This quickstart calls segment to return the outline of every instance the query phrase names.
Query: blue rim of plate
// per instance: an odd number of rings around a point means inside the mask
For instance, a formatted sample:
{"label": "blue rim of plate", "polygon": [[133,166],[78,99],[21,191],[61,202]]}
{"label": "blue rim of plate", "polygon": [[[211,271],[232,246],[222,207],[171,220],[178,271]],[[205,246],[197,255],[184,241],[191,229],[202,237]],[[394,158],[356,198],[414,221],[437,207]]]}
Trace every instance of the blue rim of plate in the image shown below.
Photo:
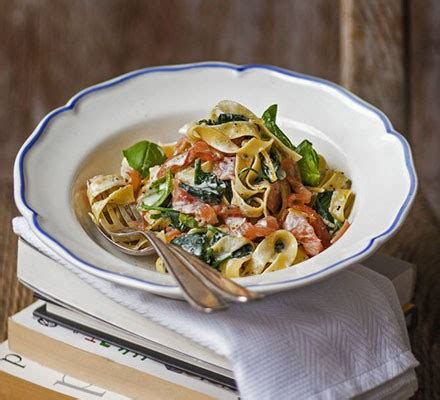
{"label": "blue rim of plate", "polygon": [[[370,239],[363,249],[316,272],[296,278],[270,283],[260,283],[256,285],[245,285],[250,288],[259,288],[301,281],[317,275],[326,275],[325,272],[353,261],[361,259],[363,255],[367,255],[371,249],[379,244],[383,239],[396,231],[403,217],[410,207],[414,199],[417,187],[417,180],[410,148],[406,139],[394,129],[388,117],[378,109],[337,84],[323,79],[299,73],[275,66],[259,64],[238,65],[220,62],[203,62],[191,64],[151,67],[127,73],[113,79],[87,88],[79,92],[68,101],[65,106],[56,109],[45,116],[31,136],[21,149],[18,156],[19,180],[19,193],[20,199],[25,208],[32,214],[32,224],[39,233],[68,255],[85,266],[96,270],[105,275],[116,275],[137,283],[137,286],[148,286],[173,289],[178,286],[160,284],[114,272],[91,264],[76,255],[43,229],[39,223],[37,212],[31,208],[26,199],[25,190],[24,167],[24,160],[26,155],[43,134],[50,121],[58,115],[73,109],[81,99],[91,94],[120,84],[126,81],[142,75],[164,72],[178,72],[196,69],[224,69],[233,70],[240,73],[250,70],[264,70],[306,81],[318,83],[331,88],[342,94],[347,98],[377,115],[382,122],[387,133],[396,137],[402,145],[406,165],[410,180],[409,190],[391,225],[386,230]],[[20,204],[16,205],[20,210]]]}

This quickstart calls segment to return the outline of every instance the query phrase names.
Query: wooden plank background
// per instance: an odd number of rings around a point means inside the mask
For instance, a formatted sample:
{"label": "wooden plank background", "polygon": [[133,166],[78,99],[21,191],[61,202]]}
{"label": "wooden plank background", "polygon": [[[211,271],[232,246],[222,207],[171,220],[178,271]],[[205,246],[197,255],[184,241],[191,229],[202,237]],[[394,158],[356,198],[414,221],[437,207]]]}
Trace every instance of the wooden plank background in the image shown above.
{"label": "wooden plank background", "polygon": [[438,100],[440,89],[440,2],[433,0],[404,1],[396,0],[280,0],[273,2],[266,0],[151,0],[145,1],[103,0],[0,0],[0,300],[0,340],[6,336],[6,316],[15,312],[31,301],[31,294],[15,281],[16,240],[10,229],[10,220],[17,212],[12,202],[12,166],[16,152],[41,118],[52,109],[63,104],[81,88],[144,66],[211,60],[219,60],[240,63],[268,63],[340,82],[387,112],[395,126],[403,132],[413,147],[421,186],[415,206],[403,228],[383,249],[389,253],[418,264],[419,271],[416,300],[419,311],[419,323],[411,335],[414,352],[423,365],[418,370],[420,385],[419,398],[432,399],[440,396],[440,344],[439,333],[440,307],[438,293],[440,289],[440,165],[438,158],[440,147],[440,112]]}

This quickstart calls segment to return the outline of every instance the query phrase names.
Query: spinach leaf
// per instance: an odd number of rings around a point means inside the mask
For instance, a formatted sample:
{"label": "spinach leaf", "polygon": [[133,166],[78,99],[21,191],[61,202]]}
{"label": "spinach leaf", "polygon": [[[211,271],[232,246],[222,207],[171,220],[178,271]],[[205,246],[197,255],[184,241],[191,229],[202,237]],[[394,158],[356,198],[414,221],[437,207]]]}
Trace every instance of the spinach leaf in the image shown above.
{"label": "spinach leaf", "polygon": [[[198,228],[198,224],[194,217],[191,216],[191,215],[180,213],[179,216],[179,220],[180,226],[186,227],[191,229],[196,228]],[[179,230],[183,230],[185,229],[181,229]]]}
{"label": "spinach leaf", "polygon": [[274,247],[276,252],[278,253],[282,252],[285,248],[285,245],[283,241],[281,240],[277,240]]}
{"label": "spinach leaf", "polygon": [[216,268],[223,262],[233,258],[240,258],[252,253],[253,249],[252,245],[251,244],[247,244],[242,247],[236,250],[230,254],[229,255],[225,255],[221,258],[213,260],[212,262],[212,266]]}
{"label": "spinach leaf", "polygon": [[198,257],[215,268],[216,268],[223,262],[229,259],[243,257],[249,254],[254,250],[251,244],[247,244],[230,254],[225,255],[220,259],[214,259],[212,246],[223,237],[228,235],[228,234],[213,226],[209,226],[206,228],[200,228],[192,230],[191,232],[180,236],[172,240],[171,243],[179,246],[189,253]]}
{"label": "spinach leaf", "polygon": [[228,202],[231,203],[233,196],[233,194],[231,180],[227,180],[225,181],[226,187],[224,194],[225,197]]}
{"label": "spinach leaf", "polygon": [[170,170],[168,170],[166,175],[164,178],[154,181],[151,185],[149,189],[144,195],[141,201],[140,207],[142,210],[144,206],[161,206],[168,198],[172,191],[172,174]]}
{"label": "spinach leaf", "polygon": [[321,178],[319,168],[319,156],[313,147],[312,143],[307,140],[304,140],[297,146],[296,151],[303,157],[298,161],[298,165],[303,183],[309,186],[317,186],[319,183]]}
{"label": "spinach leaf", "polygon": [[205,252],[206,238],[206,234],[202,233],[191,233],[184,235],[180,236],[172,240],[171,243],[179,246],[183,249],[189,253],[201,258]]}
{"label": "spinach leaf", "polygon": [[232,253],[231,258],[240,258],[248,255],[252,253],[253,249],[252,245],[251,244],[247,244],[245,245],[239,249],[236,250]]}
{"label": "spinach leaf", "polygon": [[318,193],[313,204],[313,208],[320,214],[323,219],[333,223],[333,218],[329,211],[330,203],[333,192],[331,191],[324,191],[326,192]]}
{"label": "spinach leaf", "polygon": [[215,121],[210,119],[202,119],[197,122],[198,125],[204,124],[205,125],[214,125],[215,123]]}
{"label": "spinach leaf", "polygon": [[180,187],[186,191],[192,196],[200,198],[204,203],[213,204],[220,204],[222,198],[223,190],[219,190],[214,188],[202,186],[191,186],[181,182]]}
{"label": "spinach leaf", "polygon": [[269,183],[273,183],[277,180],[281,180],[285,179],[286,175],[285,171],[282,169],[279,155],[276,151],[271,149],[269,156],[276,174],[276,178],[273,182],[270,178],[271,173],[270,167],[267,162],[265,157],[260,154],[261,165],[261,169],[259,172],[249,167],[242,170],[239,174],[246,172],[250,170],[258,173],[258,177],[256,179],[257,182],[264,180],[268,181]]}
{"label": "spinach leaf", "polygon": [[228,234],[217,228],[211,225],[208,225],[206,233],[207,239],[205,251],[201,259],[212,266],[216,267],[214,258],[214,254],[212,246],[219,240],[223,237],[228,235]]}
{"label": "spinach leaf", "polygon": [[269,177],[270,173],[270,170],[269,165],[266,164],[264,157],[261,156],[261,154],[260,153],[261,166],[262,167],[258,178],[260,178],[257,180],[265,180],[269,182],[269,183],[273,183]]}
{"label": "spinach leaf", "polygon": [[262,118],[265,125],[273,135],[281,141],[284,145],[293,150],[295,150],[295,147],[289,139],[279,127],[276,123],[277,104],[272,105],[263,113]]}
{"label": "spinach leaf", "polygon": [[195,166],[194,181],[195,185],[191,186],[185,183],[181,183],[179,186],[193,196],[200,198],[204,202],[210,204],[218,204],[221,202],[223,194],[224,194],[227,188],[225,181],[219,179],[215,174],[211,173],[206,173],[202,171],[200,158],[195,161]]}
{"label": "spinach leaf", "polygon": [[201,166],[201,162],[200,158],[195,160],[194,169],[194,183],[197,185],[203,184],[201,183],[206,182],[216,184],[217,180],[217,179],[216,175],[211,173],[207,173],[203,171]]}
{"label": "spinach leaf", "polygon": [[229,122],[238,121],[248,121],[248,118],[240,114],[224,113],[223,113],[218,116],[217,124],[221,124]]}
{"label": "spinach leaf", "polygon": [[148,177],[149,175],[149,168],[158,165],[163,164],[166,159],[165,155],[162,148],[158,145],[154,143],[145,140],[137,143],[127,149],[123,150],[123,154],[126,159],[128,163],[131,167],[139,172],[143,178]]}
{"label": "spinach leaf", "polygon": [[276,150],[272,148],[269,154],[270,157],[273,165],[275,169],[278,180],[282,180],[286,178],[286,173],[283,169],[281,165],[281,160],[280,154]]}
{"label": "spinach leaf", "polygon": [[335,220],[334,224],[335,226],[334,230],[331,233],[332,238],[338,230],[343,226],[343,223],[338,220]]}
{"label": "spinach leaf", "polygon": [[212,264],[213,258],[212,260],[213,254],[212,243],[210,242],[208,234],[206,229],[199,229],[178,237],[172,240],[171,243],[180,246],[185,251],[198,257],[208,264]]}
{"label": "spinach leaf", "polygon": [[153,219],[166,218],[170,220],[170,226],[181,231],[187,231],[188,229],[197,228],[198,226],[197,221],[190,215],[181,213],[178,211],[171,208],[167,208],[163,207],[142,205],[140,208],[145,211],[151,210],[159,212],[150,216]]}
{"label": "spinach leaf", "polygon": [[342,223],[339,221],[334,219],[329,210],[331,199],[334,191],[327,191],[318,194],[314,200],[313,207],[322,218],[331,237],[333,237],[338,230],[342,227]]}
{"label": "spinach leaf", "polygon": [[239,121],[248,121],[248,118],[244,116],[239,114],[227,113],[223,113],[219,115],[217,120],[207,119],[205,119],[198,121],[198,124],[204,124],[212,126],[213,125],[223,124],[228,122]]}
{"label": "spinach leaf", "polygon": [[217,241],[221,239],[222,237],[227,236],[227,233],[226,233],[219,229],[211,225],[208,226],[208,231],[212,233],[212,237],[210,241],[210,246],[214,245]]}

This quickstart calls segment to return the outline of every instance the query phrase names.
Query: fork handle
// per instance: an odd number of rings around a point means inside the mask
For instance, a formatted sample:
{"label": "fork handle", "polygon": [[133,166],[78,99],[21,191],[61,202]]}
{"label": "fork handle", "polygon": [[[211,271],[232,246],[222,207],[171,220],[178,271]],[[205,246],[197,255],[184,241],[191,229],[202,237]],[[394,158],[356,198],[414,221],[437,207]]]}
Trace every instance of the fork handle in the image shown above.
{"label": "fork handle", "polygon": [[245,301],[260,299],[262,295],[252,291],[221,275],[221,273],[209,266],[198,258],[188,253],[174,245],[171,244],[167,247],[180,259],[182,263],[186,264],[188,268],[203,279],[215,292],[231,301],[238,302],[247,302]]}
{"label": "fork handle", "polygon": [[162,258],[168,270],[174,277],[181,288],[186,299],[191,305],[197,309],[208,313],[214,311],[223,309],[227,307],[227,303],[225,302],[214,293],[211,288],[204,283],[199,277],[186,267],[175,254],[167,249],[167,245],[153,234],[147,233],[150,242],[157,252]]}

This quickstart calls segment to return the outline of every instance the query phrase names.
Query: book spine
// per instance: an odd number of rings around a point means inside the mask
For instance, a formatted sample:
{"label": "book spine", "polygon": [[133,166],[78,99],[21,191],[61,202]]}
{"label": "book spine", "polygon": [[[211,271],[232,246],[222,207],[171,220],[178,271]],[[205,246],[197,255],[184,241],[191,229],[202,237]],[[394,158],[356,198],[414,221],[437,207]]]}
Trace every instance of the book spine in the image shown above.
{"label": "book spine", "polygon": [[9,319],[8,327],[10,348],[14,351],[51,368],[57,370],[84,381],[92,381],[96,384],[109,390],[118,393],[134,398],[162,399],[167,398],[190,400],[213,398],[237,399],[237,393],[204,380],[168,369],[162,364],[129,350],[67,328],[63,327],[52,321],[34,317],[33,312],[43,303],[39,301]]}
{"label": "book spine", "polygon": [[15,400],[31,399],[34,400],[59,400],[80,398],[87,400],[94,400],[98,399],[107,400],[127,400],[128,398],[93,385],[76,379],[63,373],[42,366],[26,358],[21,354],[10,349],[7,342],[0,344],[0,399]]}

